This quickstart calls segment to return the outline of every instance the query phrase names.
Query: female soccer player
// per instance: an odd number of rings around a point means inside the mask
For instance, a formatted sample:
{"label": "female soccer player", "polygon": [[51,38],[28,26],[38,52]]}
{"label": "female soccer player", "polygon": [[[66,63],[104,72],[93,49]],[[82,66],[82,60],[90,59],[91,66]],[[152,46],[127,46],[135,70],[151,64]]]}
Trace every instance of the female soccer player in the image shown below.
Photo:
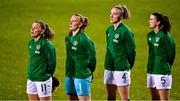
{"label": "female soccer player", "polygon": [[128,19],[130,16],[130,14],[126,6],[123,6],[119,5],[112,8],[110,14],[110,20],[113,25],[109,26],[107,30],[106,31],[106,35],[107,47],[105,59],[105,64],[104,79],[104,83],[106,87],[107,93],[107,99],[110,100],[115,100],[116,98],[116,90],[118,89],[119,94],[122,100],[128,100],[129,98],[129,88],[131,80],[130,76],[130,72],[134,64],[136,52],[135,50],[134,35],[130,29],[122,22],[124,19]]}
{"label": "female soccer player", "polygon": [[148,33],[147,38],[148,43],[149,47],[149,54],[147,68],[147,86],[150,90],[152,96],[152,100],[169,100],[169,90],[171,89],[172,83],[171,67],[172,67],[175,57],[175,43],[173,37],[169,34],[171,26],[168,17],[163,15],[159,13],[153,13],[150,15],[149,26],[152,30],[152,31]]}
{"label": "female soccer player", "polygon": [[56,64],[56,57],[55,48],[49,40],[55,35],[48,25],[41,21],[34,21],[32,25],[31,32],[32,39],[30,41],[28,45],[30,58],[28,66],[28,74],[27,89],[28,99],[31,100],[42,100],[44,101],[49,100],[47,101],[51,100],[52,86],[52,77],[55,70]]}
{"label": "female soccer player", "polygon": [[96,55],[94,45],[92,41],[90,39],[84,32],[85,27],[87,26],[88,22],[87,18],[79,14],[73,14],[70,21],[70,30],[69,35],[65,38],[66,48],[66,55],[67,53],[66,62],[66,66],[65,81],[65,85],[66,93],[70,101],[71,100],[90,100],[91,92],[91,86],[92,76],[96,66]]}

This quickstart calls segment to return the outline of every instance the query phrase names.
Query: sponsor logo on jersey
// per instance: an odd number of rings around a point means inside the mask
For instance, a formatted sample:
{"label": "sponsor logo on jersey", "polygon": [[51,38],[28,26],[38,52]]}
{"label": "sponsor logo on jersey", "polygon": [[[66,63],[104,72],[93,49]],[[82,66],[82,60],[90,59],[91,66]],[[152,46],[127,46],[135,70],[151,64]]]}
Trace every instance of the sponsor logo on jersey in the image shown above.
{"label": "sponsor logo on jersey", "polygon": [[73,44],[72,49],[76,51],[77,49],[76,45],[77,46],[78,45],[78,41],[74,41]]}
{"label": "sponsor logo on jersey", "polygon": [[113,42],[116,43],[118,43],[119,42],[118,37],[119,39],[119,34],[116,33],[114,36]]}
{"label": "sponsor logo on jersey", "polygon": [[118,40],[117,39],[113,39],[114,44],[115,43],[118,43]]}
{"label": "sponsor logo on jersey", "polygon": [[154,43],[154,46],[158,47],[159,45],[159,43]]}
{"label": "sponsor logo on jersey", "polygon": [[36,54],[40,54],[39,48],[40,50],[41,46],[40,45],[36,45],[36,49],[35,52]]}
{"label": "sponsor logo on jersey", "polygon": [[36,50],[35,52],[36,54],[40,54],[40,51]]}
{"label": "sponsor logo on jersey", "polygon": [[72,49],[76,51],[78,49],[74,46],[72,46]]}
{"label": "sponsor logo on jersey", "polygon": [[155,41],[154,46],[158,47],[159,45],[159,43],[158,43],[160,39],[160,37],[156,37],[155,39],[156,43]]}

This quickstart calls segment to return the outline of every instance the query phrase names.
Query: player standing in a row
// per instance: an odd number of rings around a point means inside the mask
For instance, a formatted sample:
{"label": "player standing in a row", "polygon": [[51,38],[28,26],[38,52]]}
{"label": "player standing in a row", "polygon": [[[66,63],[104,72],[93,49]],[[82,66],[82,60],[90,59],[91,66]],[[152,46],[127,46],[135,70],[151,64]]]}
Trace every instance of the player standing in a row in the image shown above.
{"label": "player standing in a row", "polygon": [[80,100],[82,101],[91,100],[91,86],[92,76],[96,66],[96,54],[94,44],[90,39],[84,32],[84,30],[88,23],[88,19],[85,17],[79,14],[73,14],[70,21],[70,30],[69,35],[65,38],[66,48],[66,64],[65,83],[65,87],[66,93],[70,101],[71,100]]}
{"label": "player standing in a row", "polygon": [[110,14],[110,20],[113,25],[110,26],[106,31],[106,37],[107,47],[105,61],[104,81],[105,86],[106,84],[107,96],[108,96],[107,99],[110,100],[115,100],[116,98],[116,90],[118,89],[119,94],[122,100],[128,100],[129,98],[129,89],[131,81],[130,75],[132,67],[133,67],[135,59],[136,52],[135,50],[134,35],[132,31],[122,22],[125,18],[126,19],[130,18],[130,14],[126,6],[123,6],[119,5],[112,8]]}
{"label": "player standing in a row", "polygon": [[175,57],[176,52],[175,49],[175,43],[173,37],[169,34],[171,26],[168,17],[163,15],[159,13],[153,13],[150,15],[149,26],[152,30],[152,31],[148,33],[147,38],[148,43],[149,47],[149,54],[147,68],[147,86],[150,90],[152,96],[152,100],[169,100],[169,89],[171,89],[172,83],[171,67],[172,67]]}
{"label": "player standing in a row", "polygon": [[40,100],[47,101],[51,100],[52,90],[52,77],[54,73],[56,66],[56,57],[55,48],[49,40],[54,36],[54,33],[47,24],[41,21],[34,21],[32,25],[31,31],[31,35],[33,39],[31,39],[28,45],[30,58],[28,66],[28,74],[27,89],[28,99],[31,100],[36,100],[36,101]]}

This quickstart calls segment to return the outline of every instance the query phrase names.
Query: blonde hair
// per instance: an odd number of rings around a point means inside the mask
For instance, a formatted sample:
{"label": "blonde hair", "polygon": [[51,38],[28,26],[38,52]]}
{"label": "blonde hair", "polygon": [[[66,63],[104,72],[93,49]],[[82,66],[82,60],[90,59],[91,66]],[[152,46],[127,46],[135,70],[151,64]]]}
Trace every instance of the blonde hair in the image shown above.
{"label": "blonde hair", "polygon": [[126,6],[124,5],[117,5],[112,8],[116,8],[120,10],[121,16],[123,19],[129,19],[131,16],[130,12]]}
{"label": "blonde hair", "polygon": [[80,21],[82,24],[82,26],[80,28],[81,31],[85,31],[84,30],[88,24],[88,18],[84,16],[83,16],[80,14],[75,14],[72,16],[76,16],[80,17]]}

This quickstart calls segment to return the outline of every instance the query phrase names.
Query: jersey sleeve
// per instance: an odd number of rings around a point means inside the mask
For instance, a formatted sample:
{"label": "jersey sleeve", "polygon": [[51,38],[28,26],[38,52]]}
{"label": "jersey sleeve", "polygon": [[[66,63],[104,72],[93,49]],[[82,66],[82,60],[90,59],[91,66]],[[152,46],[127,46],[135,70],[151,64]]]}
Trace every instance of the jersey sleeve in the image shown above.
{"label": "jersey sleeve", "polygon": [[66,49],[66,60],[65,67],[66,65],[66,70],[65,75],[67,76],[72,74],[70,73],[74,71],[71,69],[74,69],[74,62],[72,58],[71,52],[71,48],[69,40],[69,38],[67,35],[65,39]]}
{"label": "jersey sleeve", "polygon": [[153,52],[153,47],[150,41],[152,40],[152,37],[150,33],[148,33],[147,36],[148,52],[148,56],[147,65],[147,73],[152,73],[155,61],[154,50]]}
{"label": "jersey sleeve", "polygon": [[49,42],[47,42],[45,46],[45,50],[48,58],[48,66],[52,75],[54,74],[56,66],[56,54],[55,47]]}
{"label": "jersey sleeve", "polygon": [[172,66],[175,58],[176,52],[176,46],[173,38],[169,35],[167,35],[165,41],[166,39],[165,43],[166,42],[167,53],[168,55],[168,61],[171,66]]}
{"label": "jersey sleeve", "polygon": [[88,58],[89,62],[88,67],[90,68],[91,72],[94,72],[96,67],[96,55],[95,46],[93,42],[87,37],[85,40],[85,44],[84,44],[87,50]]}
{"label": "jersey sleeve", "polygon": [[128,54],[127,53],[128,60],[130,64],[132,70],[133,65],[134,65],[136,53],[136,48],[135,50],[136,46],[135,48],[134,36],[133,33],[129,31],[125,31],[124,35],[125,37],[124,36],[125,40],[124,38],[126,46]]}
{"label": "jersey sleeve", "polygon": [[95,46],[93,42],[91,40],[90,44],[90,48],[88,52],[89,56],[89,64],[92,72],[94,72],[96,67],[96,63],[97,59],[96,61],[96,55]]}
{"label": "jersey sleeve", "polygon": [[105,69],[114,68],[114,64],[113,66],[114,63],[111,52],[110,51],[108,48],[108,28],[106,31],[106,49],[105,58],[104,65]]}

